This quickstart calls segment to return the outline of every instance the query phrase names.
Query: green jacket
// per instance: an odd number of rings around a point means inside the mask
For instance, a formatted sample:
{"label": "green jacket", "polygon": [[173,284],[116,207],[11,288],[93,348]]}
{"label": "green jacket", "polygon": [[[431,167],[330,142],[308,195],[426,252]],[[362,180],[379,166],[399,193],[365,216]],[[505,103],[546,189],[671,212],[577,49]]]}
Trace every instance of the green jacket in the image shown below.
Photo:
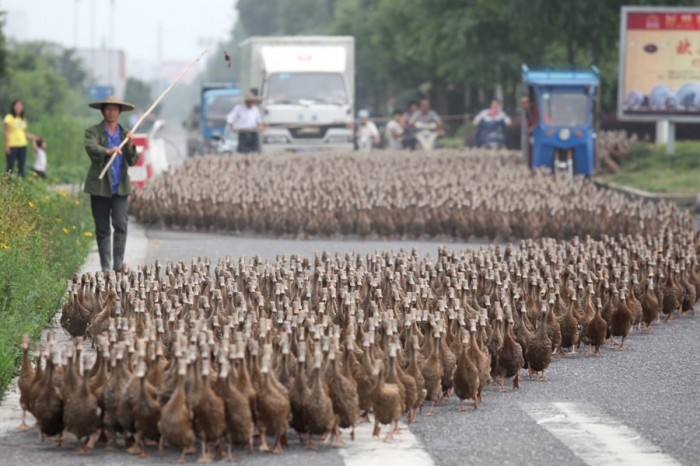
{"label": "green jacket", "polygon": [[[109,160],[106,134],[104,129],[103,122],[100,123],[87,128],[84,133],[84,146],[87,154],[91,160],[91,165],[86,178],[84,186],[84,192],[93,195],[104,197],[112,197],[112,177],[111,170],[108,171],[101,181],[99,175]],[[122,151],[125,163],[122,164],[120,182],[118,190],[118,195],[127,195],[131,193],[131,184],[127,167],[136,165],[138,158],[137,149],[128,143],[123,146]],[[127,131],[119,124],[122,141],[126,137]]]}

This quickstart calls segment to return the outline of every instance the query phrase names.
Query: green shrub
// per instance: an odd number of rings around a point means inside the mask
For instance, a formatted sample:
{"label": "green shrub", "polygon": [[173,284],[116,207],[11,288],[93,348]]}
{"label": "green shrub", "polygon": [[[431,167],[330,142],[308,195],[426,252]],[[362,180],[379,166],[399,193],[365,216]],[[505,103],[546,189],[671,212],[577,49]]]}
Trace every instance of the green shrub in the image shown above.
{"label": "green shrub", "polygon": [[55,192],[34,177],[26,181],[15,177],[3,176],[0,180],[0,196],[4,204],[0,214],[0,317],[2,321],[0,328],[0,394],[4,394],[5,389],[16,373],[20,355],[19,343],[23,333],[28,333],[34,338],[38,338],[42,330],[49,325],[65,294],[67,280],[82,266],[92,243],[92,223],[88,203],[63,191]]}
{"label": "green shrub", "polygon": [[605,177],[605,180],[615,183],[621,184],[656,193],[668,193],[692,195],[697,193],[700,189],[700,143],[688,141],[681,141],[676,144],[674,155],[666,155],[666,147],[640,143],[631,146],[629,152],[620,165],[619,173]]}

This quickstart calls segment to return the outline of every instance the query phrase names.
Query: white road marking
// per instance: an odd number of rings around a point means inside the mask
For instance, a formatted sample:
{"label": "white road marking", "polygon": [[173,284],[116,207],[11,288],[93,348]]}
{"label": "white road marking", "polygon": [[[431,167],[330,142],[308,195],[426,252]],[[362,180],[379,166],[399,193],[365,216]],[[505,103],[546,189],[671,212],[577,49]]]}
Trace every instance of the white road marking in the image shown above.
{"label": "white road marking", "polygon": [[572,403],[557,402],[553,403],[525,403],[521,405],[525,412],[565,445],[577,456],[590,465],[635,465],[656,466],[679,465],[678,461],[644,438],[633,429],[609,416],[595,406]]}
{"label": "white road marking", "polygon": [[422,447],[419,441],[404,422],[399,422],[400,433],[395,434],[390,444],[382,441],[390,426],[382,426],[382,431],[379,438],[372,437],[373,423],[364,423],[356,425],[355,434],[355,440],[351,441],[348,435],[344,435],[345,446],[337,450],[347,466],[433,466],[434,462],[426,451]]}

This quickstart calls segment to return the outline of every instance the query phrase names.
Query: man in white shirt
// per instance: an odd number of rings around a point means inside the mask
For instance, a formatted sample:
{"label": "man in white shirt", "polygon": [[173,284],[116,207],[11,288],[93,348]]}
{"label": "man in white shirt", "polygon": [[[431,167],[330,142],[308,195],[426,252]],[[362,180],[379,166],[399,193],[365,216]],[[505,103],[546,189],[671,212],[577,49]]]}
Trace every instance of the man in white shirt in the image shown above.
{"label": "man in white shirt", "polygon": [[381,140],[381,136],[377,127],[376,127],[375,123],[369,120],[369,112],[363,109],[358,112],[358,124],[355,131],[356,135],[357,148],[360,150],[369,151],[371,150],[373,146],[379,146]]}
{"label": "man in white shirt", "polygon": [[385,128],[385,136],[388,143],[388,149],[399,150],[403,148],[402,142],[404,133],[403,122],[404,118],[402,112],[399,110],[395,110],[393,114],[393,118],[388,122]]}
{"label": "man in white shirt", "polygon": [[255,104],[259,101],[258,97],[248,92],[244,98],[244,104],[237,104],[227,116],[227,122],[230,126],[232,131],[238,134],[238,153],[260,152],[260,148],[258,132],[263,130],[264,128],[259,110]]}

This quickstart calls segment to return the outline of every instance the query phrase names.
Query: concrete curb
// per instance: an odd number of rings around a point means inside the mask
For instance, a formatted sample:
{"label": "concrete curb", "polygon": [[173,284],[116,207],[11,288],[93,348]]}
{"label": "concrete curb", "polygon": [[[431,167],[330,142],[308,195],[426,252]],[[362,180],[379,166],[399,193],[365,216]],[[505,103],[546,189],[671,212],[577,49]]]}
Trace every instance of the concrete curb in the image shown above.
{"label": "concrete curb", "polygon": [[[19,401],[20,394],[17,384],[17,376],[8,387],[0,407],[0,438],[15,430],[21,424],[22,412]],[[130,217],[125,255],[125,263],[131,267],[143,265],[147,254],[148,243],[145,228]],[[42,340],[45,341],[48,330],[54,330],[58,347],[62,347],[69,342],[71,337],[61,327],[59,322],[61,309],[59,308],[54,315],[52,328],[45,330],[42,334]],[[80,271],[79,274],[100,270],[100,263],[97,248],[95,243]],[[86,342],[84,346],[84,355],[92,352],[90,343]],[[33,416],[27,412],[27,423],[32,425]]]}
{"label": "concrete curb", "polygon": [[698,200],[697,196],[678,194],[667,193],[669,194],[654,193],[627,186],[606,182],[599,180],[595,180],[594,182],[596,186],[603,189],[607,189],[622,193],[627,195],[641,198],[646,200],[655,201],[662,201],[673,202],[683,206],[695,206]]}

